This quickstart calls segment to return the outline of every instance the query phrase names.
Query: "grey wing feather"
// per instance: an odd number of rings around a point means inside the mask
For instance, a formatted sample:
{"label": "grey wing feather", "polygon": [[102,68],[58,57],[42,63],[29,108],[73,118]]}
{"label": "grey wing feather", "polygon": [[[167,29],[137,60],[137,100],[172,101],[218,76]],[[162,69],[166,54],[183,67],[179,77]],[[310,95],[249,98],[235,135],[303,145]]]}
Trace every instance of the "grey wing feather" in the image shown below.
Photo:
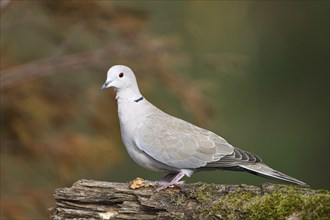
{"label": "grey wing feather", "polygon": [[226,156],[230,155],[234,152],[234,148],[224,139],[214,133],[198,127],[192,124],[164,113],[158,113],[147,116],[145,120],[139,125],[136,138],[135,138],[137,146],[143,151],[158,161],[172,167],[183,169],[194,169],[206,166],[208,164],[217,161]]}
{"label": "grey wing feather", "polygon": [[232,154],[224,156],[220,160],[206,164],[205,168],[225,168],[236,167],[240,165],[249,164],[253,164],[262,162],[262,160],[259,156],[246,151],[244,151],[238,148],[234,148],[234,150]]}

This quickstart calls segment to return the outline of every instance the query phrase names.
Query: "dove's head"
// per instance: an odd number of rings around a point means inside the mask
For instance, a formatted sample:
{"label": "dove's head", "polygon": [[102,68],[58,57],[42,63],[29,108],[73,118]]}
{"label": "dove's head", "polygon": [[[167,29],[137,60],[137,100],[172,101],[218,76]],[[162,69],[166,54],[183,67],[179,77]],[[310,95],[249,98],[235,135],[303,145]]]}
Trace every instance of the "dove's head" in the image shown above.
{"label": "dove's head", "polygon": [[136,78],[133,72],[129,67],[122,65],[115,65],[110,68],[107,73],[107,77],[106,81],[102,87],[101,86],[101,91],[102,91],[108,88],[112,88],[116,91],[118,92],[122,90],[133,89],[133,90],[137,89],[137,85]]}

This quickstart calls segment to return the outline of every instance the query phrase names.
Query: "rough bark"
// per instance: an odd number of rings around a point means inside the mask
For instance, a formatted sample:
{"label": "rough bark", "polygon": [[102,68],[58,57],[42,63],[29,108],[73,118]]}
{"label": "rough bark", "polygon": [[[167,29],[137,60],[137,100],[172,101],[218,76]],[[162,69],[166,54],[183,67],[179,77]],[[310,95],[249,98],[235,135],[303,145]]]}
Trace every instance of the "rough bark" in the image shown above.
{"label": "rough bark", "polygon": [[104,182],[91,180],[79,180],[70,188],[62,188],[56,189],[55,194],[56,206],[51,209],[51,219],[170,219],[325,219],[330,217],[330,192],[326,190],[315,190],[301,187],[284,185],[266,184],[260,186],[242,185],[222,185],[198,183],[194,184],[181,184],[159,192],[155,192],[156,186],[142,185],[136,187],[127,183]]}

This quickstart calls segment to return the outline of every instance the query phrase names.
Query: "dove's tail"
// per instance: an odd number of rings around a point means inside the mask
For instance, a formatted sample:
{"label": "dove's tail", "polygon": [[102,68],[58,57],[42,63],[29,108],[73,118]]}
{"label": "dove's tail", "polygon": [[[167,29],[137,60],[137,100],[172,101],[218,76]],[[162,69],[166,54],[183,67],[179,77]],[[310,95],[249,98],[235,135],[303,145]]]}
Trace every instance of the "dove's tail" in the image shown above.
{"label": "dove's tail", "polygon": [[262,163],[257,163],[253,164],[249,164],[239,165],[240,167],[253,174],[264,177],[269,178],[271,178],[283,181],[289,183],[299,185],[306,187],[309,187],[309,185],[301,181],[282,173],[273,169]]}

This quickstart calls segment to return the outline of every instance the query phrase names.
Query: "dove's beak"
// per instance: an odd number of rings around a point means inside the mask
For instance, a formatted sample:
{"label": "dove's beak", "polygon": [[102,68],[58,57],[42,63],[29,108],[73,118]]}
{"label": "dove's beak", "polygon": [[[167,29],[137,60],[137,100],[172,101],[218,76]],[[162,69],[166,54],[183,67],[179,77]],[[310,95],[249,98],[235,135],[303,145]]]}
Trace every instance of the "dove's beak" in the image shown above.
{"label": "dove's beak", "polygon": [[110,87],[110,82],[107,82],[103,84],[100,90],[102,92],[106,89]]}

